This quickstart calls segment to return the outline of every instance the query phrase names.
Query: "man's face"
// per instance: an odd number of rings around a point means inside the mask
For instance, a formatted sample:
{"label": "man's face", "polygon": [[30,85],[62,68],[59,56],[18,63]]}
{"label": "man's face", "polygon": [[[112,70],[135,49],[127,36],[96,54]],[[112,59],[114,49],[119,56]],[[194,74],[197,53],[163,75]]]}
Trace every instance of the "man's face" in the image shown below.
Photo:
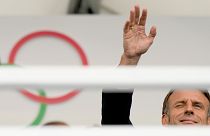
{"label": "man's face", "polygon": [[175,90],[169,98],[168,103],[168,110],[167,114],[163,115],[162,120],[162,124],[165,125],[169,125],[167,124],[174,125],[193,125],[197,124],[204,125],[208,124],[208,120],[210,123],[210,119],[208,119],[209,102],[207,98],[198,90]]}

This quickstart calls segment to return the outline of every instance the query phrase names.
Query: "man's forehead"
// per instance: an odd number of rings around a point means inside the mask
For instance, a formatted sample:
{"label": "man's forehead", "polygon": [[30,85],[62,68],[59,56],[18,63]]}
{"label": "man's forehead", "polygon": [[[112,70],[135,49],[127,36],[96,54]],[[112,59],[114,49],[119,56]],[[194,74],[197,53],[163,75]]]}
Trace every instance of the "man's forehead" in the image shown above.
{"label": "man's forehead", "polygon": [[169,102],[174,102],[182,100],[189,100],[187,99],[200,102],[209,103],[208,99],[206,97],[202,92],[202,91],[194,89],[186,89],[180,90],[182,89],[178,89],[174,91],[169,98]]}

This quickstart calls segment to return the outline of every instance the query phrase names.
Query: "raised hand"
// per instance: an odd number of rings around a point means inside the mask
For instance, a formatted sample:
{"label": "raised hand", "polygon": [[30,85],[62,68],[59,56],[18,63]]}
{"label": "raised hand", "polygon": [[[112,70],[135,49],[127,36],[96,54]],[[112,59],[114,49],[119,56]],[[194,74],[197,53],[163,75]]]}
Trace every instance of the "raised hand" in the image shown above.
{"label": "raised hand", "polygon": [[130,16],[129,21],[126,22],[124,28],[123,42],[124,52],[120,64],[125,65],[136,65],[138,62],[141,55],[147,52],[147,51],[152,44],[156,35],[156,28],[153,26],[150,30],[149,36],[148,34],[147,36],[145,32],[145,28],[147,17],[147,10],[145,9],[142,10],[142,14],[140,17],[140,10],[139,6],[135,6],[130,12]]}

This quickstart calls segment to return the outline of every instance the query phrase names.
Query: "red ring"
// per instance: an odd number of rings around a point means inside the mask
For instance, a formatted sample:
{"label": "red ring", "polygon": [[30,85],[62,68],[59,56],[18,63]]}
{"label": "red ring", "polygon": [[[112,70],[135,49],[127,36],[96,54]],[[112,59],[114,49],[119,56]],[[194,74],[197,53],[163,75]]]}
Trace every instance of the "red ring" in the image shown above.
{"label": "red ring", "polygon": [[[78,53],[82,62],[83,65],[88,65],[87,57],[82,49],[79,45],[79,44],[74,41],[74,40],[67,36],[63,34],[57,32],[51,31],[37,31],[39,32],[34,32],[25,36],[17,42],[11,51],[9,57],[9,64],[14,64],[17,53],[24,44],[29,41],[35,38],[46,36],[50,36],[53,37],[66,41],[69,45],[74,47]],[[62,96],[51,98],[39,96],[32,93],[24,89],[20,92],[25,96],[29,98],[34,101],[47,104],[55,104],[63,102],[68,100],[76,96],[79,92],[79,90],[74,90]]]}

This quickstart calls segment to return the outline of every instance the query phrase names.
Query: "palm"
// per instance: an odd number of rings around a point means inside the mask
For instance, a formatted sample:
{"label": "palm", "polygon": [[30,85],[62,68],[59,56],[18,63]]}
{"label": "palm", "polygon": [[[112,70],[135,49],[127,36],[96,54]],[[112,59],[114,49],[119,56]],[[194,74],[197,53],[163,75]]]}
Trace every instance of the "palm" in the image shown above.
{"label": "palm", "polygon": [[139,26],[135,26],[134,30],[130,30],[126,33],[124,33],[124,49],[126,54],[131,57],[132,56],[143,54],[148,50],[152,43],[152,42],[145,33],[144,30],[145,30],[144,27]]}

